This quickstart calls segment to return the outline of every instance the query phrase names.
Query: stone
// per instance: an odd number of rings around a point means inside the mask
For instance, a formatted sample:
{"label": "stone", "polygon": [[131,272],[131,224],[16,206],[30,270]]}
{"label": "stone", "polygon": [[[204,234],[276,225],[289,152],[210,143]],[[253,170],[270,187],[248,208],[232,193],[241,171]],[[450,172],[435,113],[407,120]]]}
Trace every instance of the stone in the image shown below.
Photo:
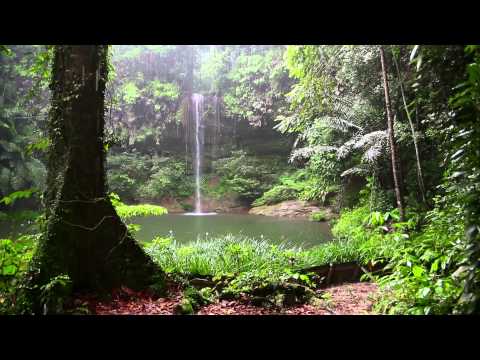
{"label": "stone", "polygon": [[256,207],[250,209],[249,214],[258,215],[270,216],[285,217],[293,217],[308,218],[310,214],[314,212],[321,211],[325,213],[326,219],[327,221],[333,219],[335,215],[332,209],[326,207],[320,208],[322,207],[315,206],[305,201],[297,200],[288,200],[272,205],[264,205]]}

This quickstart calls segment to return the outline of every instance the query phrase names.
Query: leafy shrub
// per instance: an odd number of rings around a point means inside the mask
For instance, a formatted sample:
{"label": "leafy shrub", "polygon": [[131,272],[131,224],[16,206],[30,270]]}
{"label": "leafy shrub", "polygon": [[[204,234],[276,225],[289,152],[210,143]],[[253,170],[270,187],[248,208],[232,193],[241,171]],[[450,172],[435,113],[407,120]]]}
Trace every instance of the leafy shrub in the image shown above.
{"label": "leafy shrub", "polygon": [[154,161],[149,157],[134,153],[123,153],[121,154],[110,154],[107,159],[107,173],[109,189],[112,192],[119,194],[120,197],[127,200],[133,200],[138,197],[137,190],[140,184],[144,184],[148,179],[152,172],[151,168],[152,168]]}
{"label": "leafy shrub", "polygon": [[364,189],[359,192],[359,203],[364,205],[368,205],[370,210],[379,212],[384,213],[392,210],[395,202],[395,196],[393,190],[385,190],[381,188],[375,181],[375,177],[367,177],[367,183]]}
{"label": "leafy shrub", "polygon": [[124,153],[122,154],[110,155],[107,162],[108,168],[107,172],[110,191],[118,194],[124,199],[131,201],[140,199],[145,200],[158,200],[166,196],[171,196],[179,198],[190,196],[193,192],[193,187],[192,180],[187,177],[184,160],[163,157],[142,155],[135,153]]}
{"label": "leafy shrub", "polygon": [[271,189],[267,191],[259,198],[255,200],[252,204],[253,206],[270,205],[278,203],[283,201],[297,199],[298,191],[285,185],[276,185]]}
{"label": "leafy shrub", "polygon": [[279,183],[266,192],[252,204],[253,206],[270,205],[278,203],[282,201],[296,199],[308,201],[318,201],[326,205],[328,195],[337,191],[338,187],[333,185],[326,186],[320,179],[307,169],[301,169],[291,173],[286,173],[279,177],[278,181]]}
{"label": "leafy shrub", "polygon": [[320,221],[325,221],[327,217],[324,211],[317,211],[310,214],[310,220],[313,221],[322,222]]}
{"label": "leafy shrub", "polygon": [[356,240],[366,240],[366,236],[368,236],[364,227],[364,223],[366,218],[371,214],[367,206],[363,206],[350,210],[344,210],[339,218],[335,223],[332,229],[332,233],[335,238],[347,240],[351,239]]}
{"label": "leafy shrub", "polygon": [[419,232],[413,232],[418,226],[418,215],[407,211],[408,220],[402,223],[397,222],[399,217],[397,209],[383,213],[378,211],[369,212],[369,204],[355,209],[344,211],[332,230],[336,240],[310,250],[310,255],[319,262],[356,260],[365,263],[369,261],[387,261],[390,274],[376,278],[381,287],[381,296],[375,306],[378,312],[392,314],[446,314],[461,310],[458,305],[463,287],[462,277],[468,268],[461,265],[467,262],[466,250],[467,245],[464,236],[464,216],[459,206],[453,201],[444,199],[444,206],[438,205],[426,215],[427,226]]}
{"label": "leafy shrub", "polygon": [[146,183],[139,188],[138,193],[140,197],[148,199],[160,199],[169,196],[177,198],[184,198],[193,195],[193,183],[191,179],[186,176],[185,165],[184,161],[170,160],[152,167],[153,173]]}
{"label": "leafy shrub", "polygon": [[119,197],[117,194],[111,193],[109,197],[118,215],[124,220],[137,216],[159,216],[167,214],[167,209],[163,207],[154,205],[147,204],[133,205],[127,205],[121,202]]}
{"label": "leafy shrub", "polygon": [[241,150],[233,152],[231,157],[220,159],[214,162],[213,166],[216,172],[221,178],[219,186],[226,192],[238,194],[239,198],[249,203],[259,197],[274,185],[278,177],[278,174],[285,170],[285,166],[278,157],[259,157],[249,156],[245,151]]}
{"label": "leafy shrub", "polygon": [[26,271],[28,263],[32,258],[34,247],[38,241],[39,235],[25,235],[20,237],[15,241],[8,239],[0,239],[0,314],[6,314],[15,313],[16,302],[15,301],[19,283],[21,278]]}
{"label": "leafy shrub", "polygon": [[307,281],[304,276],[300,279],[296,272],[298,268],[308,266],[306,253],[301,248],[290,248],[285,245],[273,245],[263,239],[258,240],[242,236],[229,235],[205,241],[199,241],[183,246],[177,245],[173,238],[157,238],[145,245],[146,250],[165,272],[173,274],[180,274],[184,276],[210,276],[216,279],[227,279],[228,291],[235,293],[241,293],[260,285],[264,285],[274,282],[280,282],[295,276],[301,281]]}
{"label": "leafy shrub", "polygon": [[441,210],[438,206],[426,215],[429,222],[424,231],[402,242],[402,247],[392,254],[390,263],[391,275],[378,279],[384,294],[376,306],[378,311],[393,314],[447,314],[456,311],[458,301],[464,286],[461,280],[462,272],[467,268],[460,266],[467,261],[466,250],[467,245],[464,236],[464,221],[463,214],[459,214],[456,206],[451,204]]}
{"label": "leafy shrub", "polygon": [[108,179],[110,191],[114,192],[118,194],[123,198],[130,200],[135,199],[136,195],[136,183],[135,179],[131,178],[129,175],[121,173],[109,173]]}
{"label": "leafy shrub", "polygon": [[66,301],[68,301],[72,291],[72,282],[69,276],[64,274],[53,277],[47,284],[40,287],[41,292],[40,297],[42,304],[44,304],[44,315],[49,314],[60,314],[64,312],[64,306]]}

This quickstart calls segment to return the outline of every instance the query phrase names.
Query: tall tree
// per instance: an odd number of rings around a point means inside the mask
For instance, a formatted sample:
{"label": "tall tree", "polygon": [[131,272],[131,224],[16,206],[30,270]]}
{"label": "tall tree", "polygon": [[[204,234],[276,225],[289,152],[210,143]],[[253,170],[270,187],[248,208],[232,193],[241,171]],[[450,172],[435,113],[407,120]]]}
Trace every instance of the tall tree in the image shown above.
{"label": "tall tree", "polygon": [[392,57],[396,69],[399,82],[400,86],[401,94],[405,112],[411,129],[416,158],[417,174],[417,181],[422,200],[425,205],[427,202],[425,191],[425,187],[423,177],[423,172],[421,164],[420,154],[417,136],[413,122],[411,118],[410,111],[408,110],[401,72],[395,55],[392,50]]}
{"label": "tall tree", "polygon": [[392,115],[387,75],[387,71],[383,46],[380,46],[380,56],[381,62],[385,96],[385,101],[387,117],[389,141],[390,144],[392,168],[394,183],[397,204],[400,214],[401,221],[403,221],[405,217],[405,212],[403,198],[401,179],[402,179],[401,174],[400,164],[398,156],[394,133],[394,123]]}
{"label": "tall tree", "polygon": [[[156,274],[161,275],[160,271],[131,235],[117,214],[108,197],[104,166],[105,154],[103,141],[104,133],[104,96],[107,73],[107,46],[62,46],[55,46],[51,83],[52,103],[50,115],[49,134],[51,142],[48,165],[47,189],[44,195],[46,210],[46,230],[40,242],[30,268],[28,281],[35,299],[39,298],[39,288],[58,275],[68,275],[75,290],[87,290],[104,291],[123,285],[136,289],[142,288],[152,283]],[[34,302],[38,312],[38,306],[41,302]]]}

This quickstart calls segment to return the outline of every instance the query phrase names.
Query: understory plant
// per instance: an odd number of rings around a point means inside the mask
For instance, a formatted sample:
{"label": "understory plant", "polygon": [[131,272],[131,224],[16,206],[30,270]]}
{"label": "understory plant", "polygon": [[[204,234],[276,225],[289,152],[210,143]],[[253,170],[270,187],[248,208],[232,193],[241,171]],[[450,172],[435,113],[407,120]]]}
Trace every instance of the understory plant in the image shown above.
{"label": "understory plant", "polygon": [[40,235],[24,235],[13,241],[10,239],[0,239],[0,314],[17,314],[19,309],[17,302],[18,288],[20,284],[22,277],[26,273],[28,264],[32,257],[34,249]]}
{"label": "understory plant", "polygon": [[396,223],[392,232],[385,232],[382,226],[372,226],[368,224],[369,216],[367,207],[345,212],[345,219],[340,218],[334,230],[336,238],[330,242],[307,249],[292,246],[288,244],[273,244],[265,239],[257,239],[231,234],[222,237],[207,239],[183,245],[177,244],[173,237],[155,239],[145,245],[146,250],[166,273],[179,275],[185,279],[191,279],[196,277],[207,278],[223,284],[220,296],[236,296],[255,292],[263,288],[275,289],[291,282],[296,282],[307,287],[315,288],[314,273],[308,273],[308,268],[315,266],[354,261],[364,265],[390,259],[407,235],[408,229],[412,227],[412,223]]}
{"label": "understory plant", "polygon": [[324,211],[317,211],[310,214],[310,220],[313,221],[318,221],[316,222],[325,221],[326,219],[326,215]]}
{"label": "understory plant", "polygon": [[121,201],[119,196],[114,193],[110,193],[109,197],[117,213],[123,221],[125,221],[133,217],[140,216],[160,216],[168,213],[167,209],[163,207],[155,205],[148,204],[128,205],[122,202]]}
{"label": "understory plant", "polygon": [[268,157],[259,157],[250,155],[245,151],[244,150],[233,151],[231,156],[214,161],[213,166],[215,172],[220,178],[220,182],[218,186],[223,189],[224,192],[237,194],[240,200],[250,203],[259,197],[276,183],[278,177],[287,167],[282,161],[282,159],[274,156]]}
{"label": "understory plant", "polygon": [[278,178],[278,184],[275,185],[252,203],[253,206],[272,205],[283,201],[296,199],[300,200],[317,202],[323,204],[327,204],[327,196],[334,193],[338,190],[338,187],[334,185],[329,185],[308,168],[306,169],[299,169],[293,172],[285,173]]}
{"label": "understory plant", "polygon": [[457,305],[464,286],[462,278],[467,267],[461,265],[467,263],[468,257],[466,250],[467,244],[464,234],[464,216],[460,205],[456,204],[453,200],[445,202],[446,198],[437,197],[436,207],[427,214],[426,219],[428,223],[424,229],[402,242],[401,246],[393,253],[387,268],[391,273],[378,279],[383,294],[376,305],[377,311],[390,314],[414,314],[419,315],[442,314],[449,314],[457,312]]}
{"label": "understory plant", "polygon": [[291,247],[285,244],[273,244],[265,239],[255,239],[240,235],[230,234],[222,237],[213,238],[184,245],[179,245],[172,237],[166,238],[156,238],[145,245],[146,250],[165,272],[172,274],[179,274],[185,278],[206,277],[218,282],[223,282],[224,291],[234,295],[250,292],[256,288],[275,283],[285,283],[292,279],[307,285],[313,285],[308,275],[299,273],[300,269],[309,266],[307,252],[299,248]]}

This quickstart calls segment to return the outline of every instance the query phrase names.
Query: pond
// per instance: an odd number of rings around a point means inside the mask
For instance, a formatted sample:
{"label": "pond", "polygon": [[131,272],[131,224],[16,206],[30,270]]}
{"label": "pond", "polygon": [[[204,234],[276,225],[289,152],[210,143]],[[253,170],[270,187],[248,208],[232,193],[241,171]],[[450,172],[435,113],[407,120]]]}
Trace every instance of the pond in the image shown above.
{"label": "pond", "polygon": [[169,214],[158,217],[152,216],[135,218],[128,222],[141,225],[141,230],[135,234],[139,241],[150,241],[156,236],[168,236],[171,231],[178,243],[188,243],[200,239],[204,239],[229,234],[240,234],[257,238],[263,238],[273,243],[281,243],[286,242],[295,246],[309,247],[329,241],[331,237],[330,226],[324,222],[313,222],[308,220],[241,214],[221,214],[210,216],[190,216],[182,214]]}

